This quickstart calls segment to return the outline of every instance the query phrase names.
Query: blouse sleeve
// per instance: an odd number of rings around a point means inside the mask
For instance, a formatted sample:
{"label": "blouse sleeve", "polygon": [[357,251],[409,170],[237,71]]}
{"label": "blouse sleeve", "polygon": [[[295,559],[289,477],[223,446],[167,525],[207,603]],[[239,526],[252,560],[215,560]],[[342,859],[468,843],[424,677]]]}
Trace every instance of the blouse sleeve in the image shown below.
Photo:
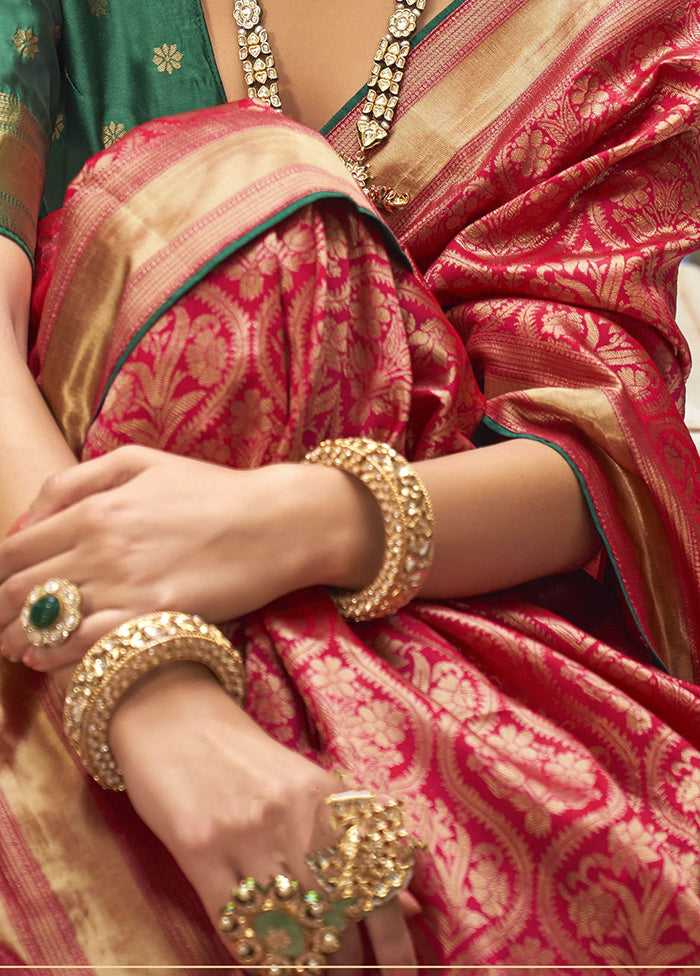
{"label": "blouse sleeve", "polygon": [[32,258],[36,240],[36,228],[44,185],[46,164],[59,90],[60,74],[58,49],[62,25],[60,0],[2,0],[0,7],[0,233],[17,241]]}

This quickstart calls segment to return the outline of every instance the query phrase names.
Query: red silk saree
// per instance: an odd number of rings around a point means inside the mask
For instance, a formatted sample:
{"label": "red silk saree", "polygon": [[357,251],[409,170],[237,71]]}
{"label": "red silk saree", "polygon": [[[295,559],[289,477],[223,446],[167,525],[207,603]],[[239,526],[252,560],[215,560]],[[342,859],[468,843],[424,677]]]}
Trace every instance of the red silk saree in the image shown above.
{"label": "red silk saree", "polygon": [[[410,923],[420,962],[441,968],[631,966],[675,972],[700,960],[700,701],[697,696],[699,527],[697,457],[681,417],[687,354],[672,319],[674,262],[698,240],[698,8],[691,4],[569,3],[543,48],[537,25],[543,2],[503,3],[476,27],[456,8],[418,48],[398,122],[381,159],[382,180],[413,191],[411,208],[383,228],[321,138],[248,103],[146,124],[88,163],[42,234],[35,307],[38,330],[34,361],[40,382],[72,445],[86,458],[132,441],[240,467],[297,458],[325,436],[368,433],[417,458],[465,450],[497,436],[537,436],[565,454],[579,474],[602,533],[604,552],[594,568],[479,598],[439,604],[418,600],[391,618],[357,626],[339,619],[324,591],[296,593],[230,627],[247,656],[250,714],[278,740],[328,766],[343,765],[356,783],[405,797],[409,827],[426,842],[412,886],[423,912]],[[2,844],[3,965],[200,967],[226,965],[226,955],[173,862],[120,796],[105,794],[85,780],[60,739],[60,704],[49,685],[7,666],[3,687]],[[351,112],[328,134],[334,148],[351,148]],[[483,85],[490,98],[461,113],[459,98]],[[519,71],[493,75],[494,51],[503,65],[513,53]],[[87,307],[90,330],[75,328]],[[414,274],[395,238],[419,267]]]}

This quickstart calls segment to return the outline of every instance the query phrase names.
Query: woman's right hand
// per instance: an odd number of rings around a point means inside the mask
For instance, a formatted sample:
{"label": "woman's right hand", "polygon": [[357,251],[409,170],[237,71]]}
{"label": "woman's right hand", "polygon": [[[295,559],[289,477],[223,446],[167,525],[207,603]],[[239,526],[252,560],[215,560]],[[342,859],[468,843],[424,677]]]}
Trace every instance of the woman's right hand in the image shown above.
{"label": "woman's right hand", "polygon": [[[41,671],[53,671],[78,662],[95,641],[127,619],[147,612],[176,608],[218,623],[247,614],[294,590],[317,584],[360,586],[372,578],[381,560],[383,533],[381,515],[373,497],[358,480],[340,471],[315,465],[277,464],[241,471],[140,446],[127,446],[64,471],[49,479],[29,509],[23,530],[0,544],[0,630],[5,656]],[[81,590],[83,619],[77,630],[59,647],[31,648],[18,618],[27,593],[50,578],[68,579]]]}
{"label": "woman's right hand", "polygon": [[[318,887],[304,859],[310,851],[325,797],[339,790],[336,777],[269,738],[225,693],[206,667],[175,663],[144,678],[120,704],[111,724],[110,739],[130,798],[139,815],[163,841],[193,885],[214,925],[235,884],[249,876],[264,884],[280,873],[293,877],[306,889]],[[388,973],[414,976],[416,962],[402,910],[402,900],[396,899],[374,911],[364,923],[378,964]],[[329,965],[351,967],[362,964],[359,930],[352,924],[343,932],[341,950],[329,960]],[[410,906],[411,896],[403,896],[403,904]]]}

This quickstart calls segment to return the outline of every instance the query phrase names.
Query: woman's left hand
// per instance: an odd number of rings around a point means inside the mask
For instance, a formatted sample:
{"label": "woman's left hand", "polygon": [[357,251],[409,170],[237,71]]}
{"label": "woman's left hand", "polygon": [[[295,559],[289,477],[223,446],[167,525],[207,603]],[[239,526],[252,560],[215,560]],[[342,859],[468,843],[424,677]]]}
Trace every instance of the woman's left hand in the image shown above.
{"label": "woman's left hand", "polygon": [[[110,727],[109,740],[134,808],[170,851],[193,886],[214,925],[233,888],[243,879],[252,877],[265,886],[279,873],[295,879],[306,891],[320,888],[304,856],[333,838],[323,812],[325,798],[339,789],[336,777],[270,737],[228,697],[212,674],[201,665],[180,662],[155,670],[133,685],[116,708]],[[362,923],[379,969],[378,976],[417,976],[415,955],[406,918],[421,908],[409,892],[405,891],[372,912]],[[335,968],[334,976],[349,976],[360,971],[364,954],[358,923],[349,923],[342,933],[340,949],[327,961]]]}
{"label": "woman's left hand", "polygon": [[[0,544],[0,635],[4,656],[42,671],[54,671],[77,662],[98,638],[130,617],[160,609],[174,609],[197,614],[214,623],[238,617],[261,607],[287,592],[322,582],[334,586],[334,551],[349,554],[350,547],[338,544],[325,528],[315,500],[315,487],[323,480],[321,495],[334,498],[334,510],[325,521],[338,525],[338,492],[346,492],[341,511],[357,524],[362,521],[362,506],[369,506],[370,517],[363,520],[372,527],[371,495],[368,501],[344,473],[312,465],[276,464],[252,470],[241,471],[132,445],[49,478],[31,507],[21,530]],[[83,621],[62,646],[34,648],[29,643],[18,618],[27,595],[34,586],[55,577],[69,580],[81,590]],[[347,575],[348,566],[338,564],[339,579]],[[361,531],[358,552],[363,547]]]}

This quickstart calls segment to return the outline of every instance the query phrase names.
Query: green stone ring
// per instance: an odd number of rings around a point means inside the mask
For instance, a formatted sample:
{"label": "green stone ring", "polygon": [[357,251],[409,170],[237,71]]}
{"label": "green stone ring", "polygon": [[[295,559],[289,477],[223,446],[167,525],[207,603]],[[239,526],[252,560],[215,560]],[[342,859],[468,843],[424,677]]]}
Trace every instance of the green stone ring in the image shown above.
{"label": "green stone ring", "polygon": [[29,642],[35,646],[57,646],[64,643],[80,624],[82,618],[81,607],[82,601],[79,589],[66,579],[55,578],[34,587],[28,595],[20,613],[20,622]]}
{"label": "green stone ring", "polygon": [[219,929],[228,939],[233,957],[248,973],[281,976],[285,974],[307,974],[311,976],[321,976],[328,956],[339,948],[341,932],[347,922],[319,892],[305,891],[297,881],[284,875],[276,875],[268,885],[261,885],[252,878],[242,879],[234,889],[230,901],[220,912]]}

